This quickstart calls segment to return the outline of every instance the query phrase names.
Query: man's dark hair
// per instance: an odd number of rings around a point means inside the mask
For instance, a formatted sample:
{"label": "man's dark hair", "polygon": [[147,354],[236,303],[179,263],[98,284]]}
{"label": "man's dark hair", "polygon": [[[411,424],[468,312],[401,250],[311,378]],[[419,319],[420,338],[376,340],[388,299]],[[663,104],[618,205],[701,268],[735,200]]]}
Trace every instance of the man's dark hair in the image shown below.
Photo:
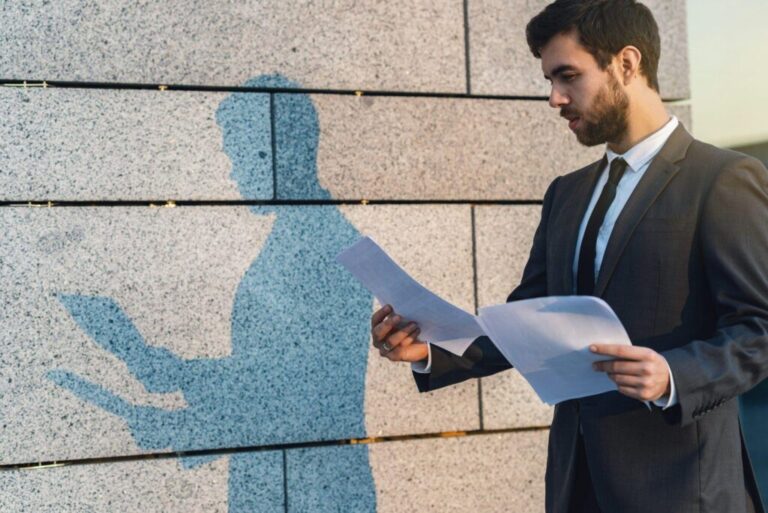
{"label": "man's dark hair", "polygon": [[650,9],[635,0],[556,0],[530,20],[526,28],[527,41],[531,51],[536,58],[540,58],[542,48],[556,35],[576,30],[581,44],[595,59],[600,69],[606,69],[613,57],[624,47],[630,45],[637,47],[641,54],[640,72],[645,76],[650,87],[659,92],[659,87],[657,75],[661,47],[658,27]]}

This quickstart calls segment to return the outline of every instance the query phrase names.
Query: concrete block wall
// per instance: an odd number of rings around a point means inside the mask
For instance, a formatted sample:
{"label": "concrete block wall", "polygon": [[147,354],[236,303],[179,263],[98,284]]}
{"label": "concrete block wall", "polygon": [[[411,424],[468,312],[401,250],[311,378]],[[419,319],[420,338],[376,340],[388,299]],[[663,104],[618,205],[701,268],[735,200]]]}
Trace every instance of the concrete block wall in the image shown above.
{"label": "concrete block wall", "polygon": [[[465,310],[503,301],[519,279],[538,220],[543,192],[553,178],[601,157],[601,148],[581,148],[546,100],[538,62],[526,53],[522,27],[546,2],[316,0],[220,3],[173,0],[165,3],[71,0],[15,3],[0,7],[0,23],[8,29],[0,62],[0,141],[0,326],[0,511],[103,512],[398,511],[541,511],[550,407],[543,406],[515,370],[426,394],[417,394],[408,365],[392,365],[370,347],[369,316],[378,303],[333,261],[336,254],[363,234],[372,236],[419,281]],[[662,92],[670,100],[688,97],[684,2],[650,2],[663,29]],[[670,109],[689,126],[688,106],[670,102]]]}

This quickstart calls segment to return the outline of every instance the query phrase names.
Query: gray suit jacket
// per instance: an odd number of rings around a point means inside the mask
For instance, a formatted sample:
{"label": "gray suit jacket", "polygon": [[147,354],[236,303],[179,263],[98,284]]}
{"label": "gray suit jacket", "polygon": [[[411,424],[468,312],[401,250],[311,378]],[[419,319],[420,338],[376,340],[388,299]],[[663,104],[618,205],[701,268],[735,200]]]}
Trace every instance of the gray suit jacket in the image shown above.
{"label": "gray suit jacket", "polygon": [[[657,155],[620,214],[609,241],[594,293],[609,303],[623,323],[633,344],[653,348],[667,359],[674,377],[680,404],[664,411],[614,392],[558,403],[550,430],[546,480],[546,512],[567,513],[572,491],[578,426],[581,422],[586,453],[596,494],[604,513],[737,513],[762,510],[740,428],[737,397],[768,376],[768,172],[758,160],[696,141],[680,124]],[[598,162],[558,178],[549,186],[543,202],[542,215],[520,285],[510,294],[508,301],[551,295],[571,295],[574,287],[572,269],[578,229],[601,170]],[[413,374],[421,392],[511,368],[487,337],[480,337],[459,358],[433,346],[431,374]]]}

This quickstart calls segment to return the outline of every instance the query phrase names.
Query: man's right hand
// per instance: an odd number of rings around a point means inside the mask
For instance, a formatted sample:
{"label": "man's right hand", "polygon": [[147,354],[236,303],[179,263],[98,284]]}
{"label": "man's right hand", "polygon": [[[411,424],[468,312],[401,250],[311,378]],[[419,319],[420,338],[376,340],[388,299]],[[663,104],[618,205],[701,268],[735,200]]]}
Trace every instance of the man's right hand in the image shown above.
{"label": "man's right hand", "polygon": [[381,356],[393,361],[417,362],[428,358],[429,350],[426,342],[417,339],[420,329],[415,322],[409,322],[396,314],[390,305],[385,305],[372,315],[371,322],[371,330],[374,347],[378,349]]}

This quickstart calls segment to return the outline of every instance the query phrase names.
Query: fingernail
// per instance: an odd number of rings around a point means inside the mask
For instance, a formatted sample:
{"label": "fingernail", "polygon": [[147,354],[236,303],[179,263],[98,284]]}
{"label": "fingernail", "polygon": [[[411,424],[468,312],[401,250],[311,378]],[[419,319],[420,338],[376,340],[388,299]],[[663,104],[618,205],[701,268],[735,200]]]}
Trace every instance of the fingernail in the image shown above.
{"label": "fingernail", "polygon": [[597,351],[597,347],[595,345],[591,345],[590,347],[590,351],[595,352]]}

